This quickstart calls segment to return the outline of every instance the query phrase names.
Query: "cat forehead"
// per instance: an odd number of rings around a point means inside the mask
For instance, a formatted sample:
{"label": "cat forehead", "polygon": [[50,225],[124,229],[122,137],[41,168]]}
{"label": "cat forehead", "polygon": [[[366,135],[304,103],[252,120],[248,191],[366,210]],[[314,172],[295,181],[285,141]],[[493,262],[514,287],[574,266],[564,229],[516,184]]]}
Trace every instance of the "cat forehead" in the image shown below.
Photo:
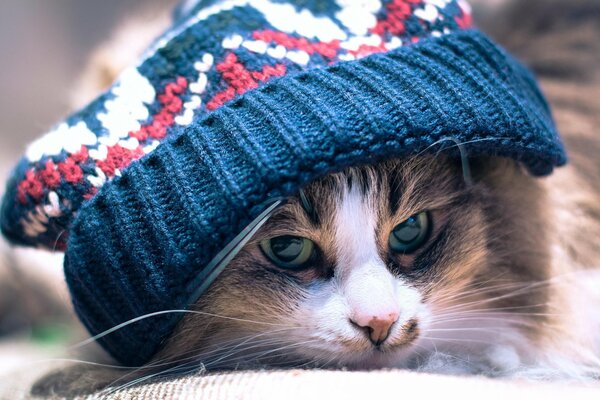
{"label": "cat forehead", "polygon": [[[335,230],[335,215],[343,207],[368,207],[377,218],[407,217],[428,208],[440,207],[454,200],[461,187],[462,176],[454,161],[444,157],[420,157],[401,160],[392,160],[376,164],[350,168],[338,173],[331,174],[309,185],[302,190],[302,195],[292,199],[274,215],[268,225],[282,228],[292,220],[298,227],[310,229],[321,228]],[[351,217],[351,211],[347,218]]]}

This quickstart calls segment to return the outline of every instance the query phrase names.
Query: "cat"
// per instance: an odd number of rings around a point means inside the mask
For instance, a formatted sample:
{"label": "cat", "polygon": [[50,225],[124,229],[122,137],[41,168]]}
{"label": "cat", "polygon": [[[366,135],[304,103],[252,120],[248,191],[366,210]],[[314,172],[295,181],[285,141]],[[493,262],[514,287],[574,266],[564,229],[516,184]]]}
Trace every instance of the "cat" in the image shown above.
{"label": "cat", "polygon": [[[494,376],[563,377],[600,377],[600,338],[594,336],[600,321],[593,304],[600,305],[600,295],[591,282],[598,276],[591,271],[600,265],[600,142],[594,134],[600,112],[600,103],[594,93],[600,93],[600,74],[597,67],[600,51],[592,33],[599,32],[598,5],[584,0],[568,5],[536,1],[528,4],[529,22],[508,33],[524,6],[519,3],[505,9],[488,28],[534,69],[547,92],[571,158],[571,164],[542,180],[531,178],[519,164],[503,159],[469,159],[471,177],[456,159],[444,156],[420,157],[349,169],[309,185],[303,194],[280,209],[234,259],[192,310],[199,312],[187,316],[153,363],[167,363],[176,360],[186,366],[200,363],[207,368],[234,368],[264,366],[301,366],[367,368],[408,367],[437,372],[480,373]],[[549,53],[547,43],[556,43],[555,51]],[[397,238],[417,240],[410,245]],[[566,21],[577,21],[578,29]]]}
{"label": "cat", "polygon": [[354,368],[379,368],[418,365],[420,356],[449,347],[459,356],[482,354],[488,346],[512,346],[525,354],[542,333],[539,328],[553,322],[548,309],[550,272],[547,267],[550,257],[544,244],[548,239],[536,228],[544,224],[544,193],[540,184],[513,162],[501,159],[471,160],[473,176],[465,181],[459,160],[441,156],[424,156],[350,169],[327,177],[306,187],[303,200],[296,198],[279,209],[230,264],[193,309],[202,313],[188,316],[157,359],[193,357],[190,362],[201,361],[207,368],[239,367],[245,364],[339,366]]}
{"label": "cat", "polygon": [[[570,2],[527,1],[528,13],[522,14],[523,2],[516,2],[484,27],[535,70],[549,99],[572,162],[544,179],[532,178],[518,163],[502,158],[456,158],[445,152],[348,169],[312,183],[298,196],[279,209],[236,256],[182,322],[149,365],[161,370],[254,368],[268,366],[368,369],[392,367],[406,367],[424,371],[546,378],[596,378],[600,376],[599,317],[593,305],[600,302],[594,270],[600,263],[600,184],[600,140],[593,135],[600,113],[600,103],[592,94],[600,92],[600,74],[588,66],[598,65],[598,6],[590,0]],[[519,24],[519,15],[527,14],[528,22]],[[552,52],[545,50],[548,42],[556,46]]]}
{"label": "cat", "polygon": [[[498,158],[470,159],[470,176],[465,176],[459,160],[441,155],[425,156],[348,169],[307,186],[303,195],[282,206],[235,258],[208,291],[191,310],[199,312],[187,317],[154,362],[184,361],[188,366],[200,362],[207,368],[247,368],[261,365],[335,367],[366,369],[401,367],[499,375],[557,360],[543,358],[559,349],[551,341],[557,338],[568,312],[568,303],[555,304],[568,288],[552,265],[551,236],[547,230],[550,202],[544,183],[532,177],[516,162]],[[573,362],[593,374],[598,365],[594,356],[587,361],[584,354]],[[440,357],[453,358],[453,362],[444,361],[440,370],[435,367]],[[569,331],[559,340],[578,340]]]}

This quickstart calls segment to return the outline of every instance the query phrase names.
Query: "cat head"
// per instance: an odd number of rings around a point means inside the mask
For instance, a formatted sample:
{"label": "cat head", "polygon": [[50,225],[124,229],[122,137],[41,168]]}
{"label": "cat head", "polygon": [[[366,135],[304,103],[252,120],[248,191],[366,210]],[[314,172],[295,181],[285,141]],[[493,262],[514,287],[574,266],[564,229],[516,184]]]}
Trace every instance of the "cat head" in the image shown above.
{"label": "cat head", "polygon": [[202,362],[208,367],[231,367],[249,364],[341,366],[363,368],[407,365],[422,355],[443,349],[466,355],[480,351],[482,346],[503,343],[522,345],[527,338],[536,335],[534,322],[543,309],[545,290],[524,289],[548,276],[543,230],[542,195],[537,183],[515,162],[502,159],[472,160],[473,180],[465,180],[460,164],[454,159],[442,157],[419,157],[354,168],[324,177],[305,188],[300,196],[281,207],[242,250],[192,309],[199,312],[185,318],[157,359],[175,358],[188,362]]}

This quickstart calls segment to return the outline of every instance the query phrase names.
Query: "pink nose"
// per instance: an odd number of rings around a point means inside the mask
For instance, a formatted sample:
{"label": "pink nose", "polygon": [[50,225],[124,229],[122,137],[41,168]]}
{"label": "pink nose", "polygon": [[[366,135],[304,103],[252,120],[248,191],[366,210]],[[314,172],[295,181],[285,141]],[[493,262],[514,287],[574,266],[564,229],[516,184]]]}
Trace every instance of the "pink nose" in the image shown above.
{"label": "pink nose", "polygon": [[370,316],[369,317],[357,316],[351,320],[352,323],[359,327],[363,328],[368,335],[371,342],[375,345],[380,345],[386,340],[389,335],[391,327],[398,319],[398,312],[390,312],[389,314]]}

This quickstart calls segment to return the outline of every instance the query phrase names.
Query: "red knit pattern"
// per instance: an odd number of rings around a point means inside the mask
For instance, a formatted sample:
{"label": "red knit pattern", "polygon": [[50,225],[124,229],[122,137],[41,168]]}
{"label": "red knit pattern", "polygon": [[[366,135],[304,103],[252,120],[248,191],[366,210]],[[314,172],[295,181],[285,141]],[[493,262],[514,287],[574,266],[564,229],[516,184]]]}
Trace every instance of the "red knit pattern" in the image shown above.
{"label": "red knit pattern", "polygon": [[31,196],[34,200],[39,201],[43,196],[43,185],[41,181],[37,178],[33,169],[26,172],[25,179],[19,185],[17,191],[18,200],[24,204],[27,198],[27,195]]}
{"label": "red knit pattern", "polygon": [[405,28],[404,21],[413,13],[411,5],[421,4],[423,0],[394,0],[385,5],[386,11],[386,15],[384,19],[378,20],[377,25],[371,29],[371,32],[381,36],[388,32],[393,35],[398,36],[405,33]]}
{"label": "red knit pattern", "polygon": [[328,42],[311,42],[304,37],[300,38],[293,37],[283,32],[271,30],[264,30],[262,31],[255,31],[252,35],[255,40],[261,40],[270,43],[274,43],[281,45],[287,49],[301,50],[311,55],[316,53],[328,58],[335,58],[337,55],[340,48],[340,40],[335,40]]}
{"label": "red knit pattern", "polygon": [[163,93],[158,96],[158,100],[162,107],[152,118],[152,122],[141,127],[139,130],[130,132],[129,136],[134,138],[140,141],[144,141],[150,138],[159,140],[164,138],[167,132],[167,128],[173,124],[175,116],[180,113],[183,107],[183,102],[179,95],[184,93],[188,86],[188,82],[186,78],[180,76],[175,81],[166,85]]}
{"label": "red knit pattern", "polygon": [[358,49],[356,50],[349,50],[348,53],[353,55],[359,58],[367,56],[371,54],[387,51],[386,47],[385,47],[384,43],[382,43],[378,46],[366,45],[367,44],[360,45]]}
{"label": "red knit pattern", "polygon": [[37,171],[33,168],[26,172],[26,179],[19,184],[17,196],[20,203],[25,204],[28,195],[35,200],[40,200],[44,195],[45,189],[54,189],[59,186],[62,179],[71,184],[78,184],[83,180],[84,176],[83,171],[79,165],[88,160],[88,151],[86,147],[82,146],[80,151],[73,154],[57,164],[50,160],[46,161],[44,168]]}
{"label": "red knit pattern", "polygon": [[[33,168],[26,172],[26,178],[19,185],[17,191],[18,202],[25,204],[28,196],[37,201],[41,200],[44,195],[46,189],[51,190],[57,188],[63,180],[71,184],[81,184],[85,178],[81,165],[89,160],[89,152],[85,146],[81,146],[80,151],[72,154],[63,161],[56,163],[51,160],[46,161],[43,168],[37,171]],[[137,131],[128,134],[142,142],[148,138],[161,139],[166,136],[167,128],[174,123],[174,118],[183,108],[183,102],[180,96],[187,90],[188,82],[184,77],[178,77],[175,81],[166,85],[163,93],[158,96],[158,100],[162,107],[152,118],[152,122],[143,126]],[[121,169],[127,166],[134,160],[142,157],[144,153],[141,146],[133,150],[125,148],[117,144],[117,145],[107,147],[107,156],[105,160],[100,160],[95,163],[104,173],[108,177],[115,176],[115,169]],[[96,189],[92,187],[85,196],[94,196]]]}
{"label": "red knit pattern", "polygon": [[53,189],[59,185],[61,180],[61,177],[56,165],[52,160],[48,160],[45,165],[45,168],[38,173],[40,179],[47,188]]}
{"label": "red knit pattern", "polygon": [[[157,98],[162,107],[157,113],[153,115],[152,122],[142,126],[139,130],[130,132],[129,136],[134,138],[140,141],[144,141],[150,138],[159,140],[164,138],[167,134],[167,130],[174,122],[175,116],[181,112],[183,108],[183,101],[180,97],[188,87],[188,82],[186,78],[180,76],[175,81],[166,85],[163,93],[158,95]],[[107,148],[107,155],[106,159],[97,161],[97,165],[107,177],[111,177],[115,175],[115,170],[120,170],[128,166],[132,161],[140,158],[145,154],[141,145],[132,150],[117,144]],[[93,191],[86,194],[93,195]]]}
{"label": "red knit pattern", "polygon": [[83,163],[89,159],[88,148],[82,145],[79,152],[72,154],[70,157],[74,162],[79,163]]}
{"label": "red knit pattern", "polygon": [[236,96],[244,93],[248,90],[259,87],[259,82],[264,82],[273,77],[285,75],[287,70],[284,64],[278,64],[274,66],[267,65],[263,67],[261,71],[250,71],[240,62],[235,54],[231,52],[225,56],[223,61],[216,66],[216,70],[221,73],[222,79],[229,85],[226,89],[218,93],[206,104],[206,108],[211,111],[219,107]]}
{"label": "red knit pattern", "polygon": [[133,150],[128,149],[116,144],[116,145],[108,147],[107,156],[105,160],[99,160],[96,164],[104,173],[108,177],[114,176],[117,169],[121,169],[129,165],[132,161],[140,158],[144,153],[141,146]]}
{"label": "red knit pattern", "polygon": [[471,27],[472,25],[472,16],[462,8],[461,7],[462,13],[463,14],[459,17],[455,17],[455,20],[458,25],[461,29],[466,29]]}
{"label": "red knit pattern", "polygon": [[98,192],[98,188],[92,186],[87,193],[84,194],[83,197],[86,200],[88,200],[94,197]]}
{"label": "red knit pattern", "polygon": [[80,166],[70,157],[65,160],[65,161],[58,164],[58,169],[64,179],[68,182],[74,184],[79,183],[83,178],[83,172]]}

